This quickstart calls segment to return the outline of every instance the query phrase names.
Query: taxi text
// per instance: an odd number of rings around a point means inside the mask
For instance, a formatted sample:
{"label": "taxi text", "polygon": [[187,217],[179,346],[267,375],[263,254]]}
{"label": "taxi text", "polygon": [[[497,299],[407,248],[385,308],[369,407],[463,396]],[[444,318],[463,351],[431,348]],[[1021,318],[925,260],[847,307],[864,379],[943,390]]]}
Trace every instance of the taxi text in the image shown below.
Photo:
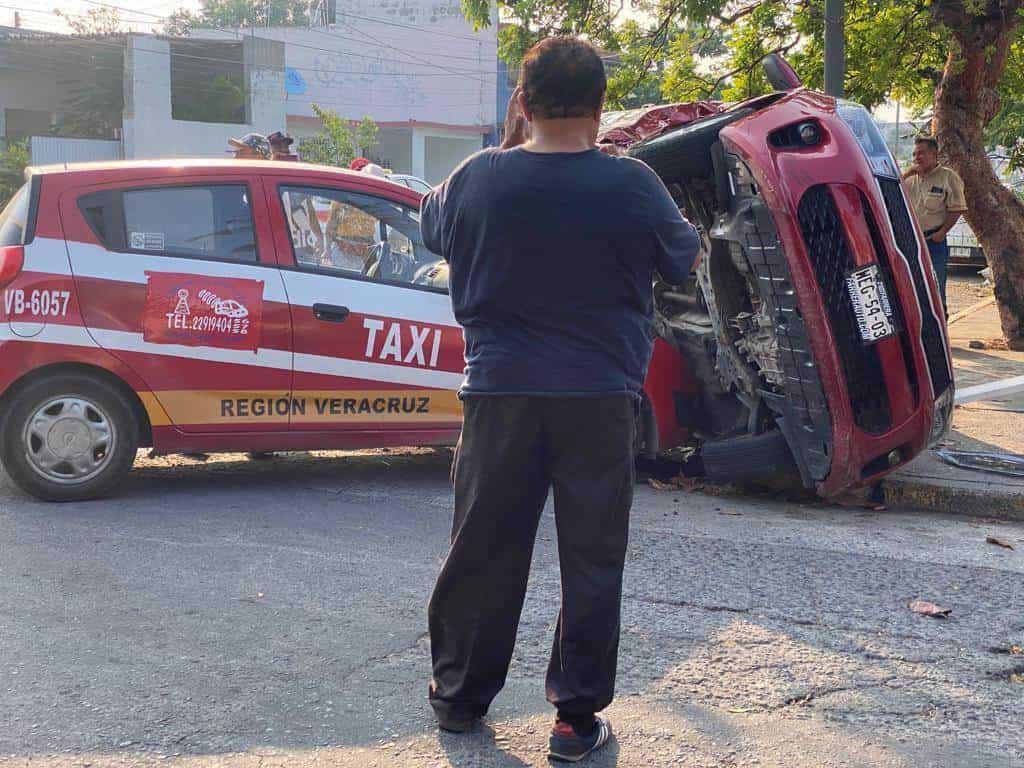
{"label": "taxi text", "polygon": [[430,398],[422,396],[404,396],[400,397],[321,397],[307,398],[295,397],[265,398],[226,398],[220,400],[220,417],[225,418],[243,418],[269,416],[304,416],[308,415],[333,416],[377,414],[389,414],[393,415],[430,413]]}

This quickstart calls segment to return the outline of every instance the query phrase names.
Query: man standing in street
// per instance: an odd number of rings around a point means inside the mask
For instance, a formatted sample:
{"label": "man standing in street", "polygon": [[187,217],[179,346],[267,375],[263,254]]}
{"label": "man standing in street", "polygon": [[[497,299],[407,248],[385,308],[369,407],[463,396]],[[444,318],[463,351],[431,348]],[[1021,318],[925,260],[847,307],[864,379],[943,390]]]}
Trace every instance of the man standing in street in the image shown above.
{"label": "man standing in street", "polygon": [[947,234],[967,208],[964,195],[963,182],[955,171],[939,164],[939,144],[933,137],[920,137],[915,140],[911,166],[904,174],[911,203],[924,233],[941,294],[944,311],[946,307],[946,290],[949,254]]}
{"label": "man standing in street", "polygon": [[421,227],[425,244],[449,262],[451,301],[465,338],[466,376],[461,392],[465,419],[453,466],[455,508],[450,549],[429,604],[433,671],[428,695],[442,730],[469,730],[504,685],[523,603],[537,528],[549,489],[553,488],[563,598],[547,673],[546,696],[558,711],[549,744],[551,758],[576,761],[608,742],[611,727],[598,715],[613,699],[618,647],[622,580],[634,481],[635,421],[638,399],[652,349],[653,277],[656,270],[671,284],[687,279],[700,241],[656,175],[640,161],[602,154],[595,146],[606,87],[604,65],[592,45],[578,39],[558,36],[540,42],[524,56],[520,85],[510,104],[504,145],[470,157],[422,201]]}

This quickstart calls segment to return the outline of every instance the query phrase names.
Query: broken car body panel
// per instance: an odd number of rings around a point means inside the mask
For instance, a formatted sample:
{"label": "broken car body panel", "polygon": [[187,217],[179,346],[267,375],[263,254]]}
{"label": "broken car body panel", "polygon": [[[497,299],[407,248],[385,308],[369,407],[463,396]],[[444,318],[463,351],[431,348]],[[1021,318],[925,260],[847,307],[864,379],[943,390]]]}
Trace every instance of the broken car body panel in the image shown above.
{"label": "broken car body panel", "polygon": [[[671,126],[665,116],[689,114],[682,106],[653,110],[653,118],[635,117],[635,132],[615,114],[606,123],[614,129],[601,137],[652,165],[672,191],[684,212],[705,234],[708,249],[690,285],[656,288],[659,301],[664,340],[687,358],[687,370],[702,379],[688,391],[725,391],[744,404],[738,420],[709,429],[707,424],[690,423],[692,437],[736,447],[739,458],[752,437],[778,429],[785,437],[804,485],[827,497],[870,483],[913,458],[947,428],[953,384],[941,304],[923,240],[888,152],[878,141],[866,111],[802,88],[711,112]],[[869,316],[851,293],[850,279],[862,280]],[[647,387],[656,412],[666,407],[665,398]],[[703,311],[714,333],[695,323]],[[731,404],[705,397],[701,406]],[[865,341],[864,333],[878,333],[877,340]]]}

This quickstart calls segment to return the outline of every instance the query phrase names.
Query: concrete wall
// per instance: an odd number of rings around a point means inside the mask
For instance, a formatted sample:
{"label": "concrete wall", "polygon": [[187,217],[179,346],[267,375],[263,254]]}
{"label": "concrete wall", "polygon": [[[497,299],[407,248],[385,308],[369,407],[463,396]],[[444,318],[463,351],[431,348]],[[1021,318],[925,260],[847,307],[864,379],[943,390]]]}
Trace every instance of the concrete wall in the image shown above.
{"label": "concrete wall", "polygon": [[378,144],[371,151],[371,156],[389,162],[392,169],[395,173],[412,174],[412,128],[385,127],[380,129],[378,133]]}
{"label": "concrete wall", "polygon": [[122,160],[122,142],[115,140],[103,140],[68,138],[49,136],[32,136],[30,143],[30,160],[33,165],[94,161]]}
{"label": "concrete wall", "polygon": [[434,186],[444,180],[450,172],[466,158],[481,148],[480,138],[457,138],[430,136],[425,136],[426,147],[424,172],[421,176]]}
{"label": "concrete wall", "polygon": [[[495,117],[496,24],[476,32],[460,13],[459,0],[338,0],[337,23],[328,28],[257,28],[245,33],[284,42],[291,84],[286,109],[289,116],[311,116],[314,102],[353,120],[368,115],[379,123],[426,123],[491,130]],[[234,38],[233,34],[217,30],[194,30],[193,37]]]}
{"label": "concrete wall", "polygon": [[266,134],[286,127],[284,103],[283,46],[264,40],[245,40],[245,57],[250,103],[248,124],[222,124],[175,120],[171,118],[170,47],[168,41],[148,36],[134,35],[129,38],[125,59],[124,156],[129,159],[142,158],[195,156],[226,157],[227,139],[255,131]]}

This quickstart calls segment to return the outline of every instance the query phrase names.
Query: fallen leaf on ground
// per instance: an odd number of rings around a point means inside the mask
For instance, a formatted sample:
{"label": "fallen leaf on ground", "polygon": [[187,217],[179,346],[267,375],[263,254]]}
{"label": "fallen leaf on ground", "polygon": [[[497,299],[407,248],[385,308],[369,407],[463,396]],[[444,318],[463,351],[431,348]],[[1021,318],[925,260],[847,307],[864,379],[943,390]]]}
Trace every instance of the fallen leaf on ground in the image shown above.
{"label": "fallen leaf on ground", "polygon": [[1024,655],[1024,648],[1016,645],[1012,645],[1009,650],[1010,655]]}
{"label": "fallen leaf on ground", "polygon": [[1011,550],[1015,549],[1013,545],[1006,541],[992,536],[986,538],[986,543],[994,545]]}
{"label": "fallen leaf on ground", "polygon": [[915,600],[908,603],[908,608],[914,612],[922,615],[939,618],[943,618],[949,615],[953,610],[948,608],[943,608],[931,602],[920,600]]}
{"label": "fallen leaf on ground", "polygon": [[668,483],[666,483],[655,478],[648,478],[648,484],[654,489],[660,491],[676,490],[676,487]]}

